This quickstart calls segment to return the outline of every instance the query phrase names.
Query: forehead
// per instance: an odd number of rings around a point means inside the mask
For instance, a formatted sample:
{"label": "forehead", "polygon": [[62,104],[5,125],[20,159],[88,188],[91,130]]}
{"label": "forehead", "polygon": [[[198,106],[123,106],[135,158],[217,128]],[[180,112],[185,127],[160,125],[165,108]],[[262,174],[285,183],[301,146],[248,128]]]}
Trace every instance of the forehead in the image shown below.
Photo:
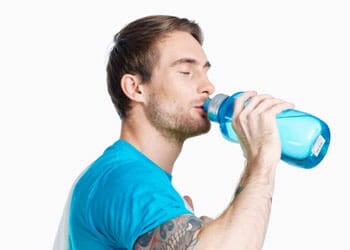
{"label": "forehead", "polygon": [[157,47],[159,51],[159,65],[171,65],[172,63],[180,58],[192,58],[197,61],[204,64],[207,60],[206,55],[202,47],[198,41],[189,33],[180,31],[175,31],[177,32],[172,32],[168,34],[162,39],[158,43]]}

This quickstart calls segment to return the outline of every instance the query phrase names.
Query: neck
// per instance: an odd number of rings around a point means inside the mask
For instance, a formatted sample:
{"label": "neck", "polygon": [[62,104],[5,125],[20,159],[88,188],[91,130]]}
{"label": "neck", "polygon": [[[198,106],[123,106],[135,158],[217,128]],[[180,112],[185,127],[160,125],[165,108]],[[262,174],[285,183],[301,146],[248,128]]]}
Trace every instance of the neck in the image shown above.
{"label": "neck", "polygon": [[183,145],[183,141],[178,140],[169,138],[165,136],[144,120],[140,119],[135,120],[131,116],[122,121],[121,133],[120,138],[130,143],[146,156],[160,167],[167,172],[171,174],[176,160],[180,153]]}

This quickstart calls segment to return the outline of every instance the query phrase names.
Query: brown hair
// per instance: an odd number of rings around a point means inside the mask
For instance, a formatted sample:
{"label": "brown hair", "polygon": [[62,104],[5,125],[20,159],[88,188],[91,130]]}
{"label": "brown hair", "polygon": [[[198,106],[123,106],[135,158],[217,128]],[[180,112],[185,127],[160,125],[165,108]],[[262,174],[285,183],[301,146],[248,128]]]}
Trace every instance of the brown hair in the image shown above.
{"label": "brown hair", "polygon": [[171,32],[176,31],[182,31],[190,33],[202,46],[203,40],[203,35],[201,29],[198,24],[185,18],[179,18],[174,16],[162,15],[151,15],[135,20],[127,25],[114,36],[114,45],[110,53],[107,68],[107,77],[108,91],[111,97],[113,103],[121,119],[127,116],[130,101],[121,88],[120,82],[123,75],[128,73],[132,74],[136,74],[140,76],[142,81],[146,83],[151,79],[151,74],[154,67],[158,61],[159,55],[156,45],[158,41]]}

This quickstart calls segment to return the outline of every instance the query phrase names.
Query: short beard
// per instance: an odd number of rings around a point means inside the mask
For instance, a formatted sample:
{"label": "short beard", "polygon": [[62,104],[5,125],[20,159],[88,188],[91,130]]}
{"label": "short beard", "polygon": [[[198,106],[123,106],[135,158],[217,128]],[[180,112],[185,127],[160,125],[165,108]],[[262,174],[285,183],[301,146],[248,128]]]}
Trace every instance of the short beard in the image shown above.
{"label": "short beard", "polygon": [[195,120],[189,116],[188,112],[181,108],[173,109],[173,114],[167,110],[162,109],[163,106],[159,95],[153,94],[150,97],[150,101],[148,109],[146,112],[146,115],[151,124],[165,137],[175,141],[179,143],[182,143],[188,138],[200,135],[206,133],[210,130],[211,125],[209,120],[204,118],[200,120],[199,119]]}

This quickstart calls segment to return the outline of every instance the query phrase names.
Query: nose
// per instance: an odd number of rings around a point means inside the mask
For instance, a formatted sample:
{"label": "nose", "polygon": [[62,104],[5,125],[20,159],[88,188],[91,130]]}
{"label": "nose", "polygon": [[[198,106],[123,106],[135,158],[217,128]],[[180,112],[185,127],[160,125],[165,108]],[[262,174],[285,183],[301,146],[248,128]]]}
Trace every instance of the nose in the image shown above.
{"label": "nose", "polygon": [[202,83],[199,88],[199,93],[206,93],[208,96],[214,93],[215,89],[215,87],[211,81],[206,77],[206,78],[202,80]]}

